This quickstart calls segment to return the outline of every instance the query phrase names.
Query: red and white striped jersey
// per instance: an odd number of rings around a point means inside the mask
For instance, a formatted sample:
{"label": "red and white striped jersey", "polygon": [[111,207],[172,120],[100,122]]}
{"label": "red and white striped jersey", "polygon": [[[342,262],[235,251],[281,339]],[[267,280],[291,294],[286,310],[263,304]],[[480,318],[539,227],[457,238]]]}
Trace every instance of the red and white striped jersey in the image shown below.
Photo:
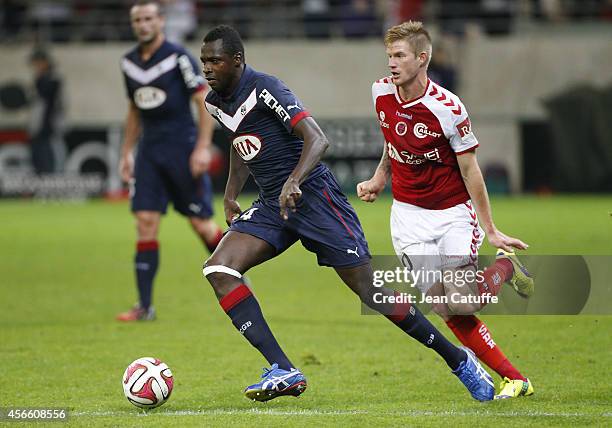
{"label": "red and white striped jersey", "polygon": [[471,130],[471,125],[466,109],[457,96],[428,79],[426,90],[422,96],[409,101],[402,100],[397,89],[389,76],[373,83],[372,90],[373,101],[391,164],[393,198],[396,200],[429,209],[445,209],[467,201],[469,196],[459,170],[456,156],[476,149],[478,142]]}

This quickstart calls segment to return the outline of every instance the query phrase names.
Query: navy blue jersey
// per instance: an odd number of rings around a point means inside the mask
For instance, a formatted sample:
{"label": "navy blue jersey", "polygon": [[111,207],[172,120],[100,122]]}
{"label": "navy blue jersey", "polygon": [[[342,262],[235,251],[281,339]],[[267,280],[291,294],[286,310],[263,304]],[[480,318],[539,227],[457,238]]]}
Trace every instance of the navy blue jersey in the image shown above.
{"label": "navy blue jersey", "polygon": [[191,111],[191,96],[196,92],[205,88],[205,81],[200,72],[198,64],[182,46],[165,41],[147,62],[142,60],[138,46],[122,57],[121,66],[125,80],[127,95],[139,109],[142,123],[142,140],[146,145],[157,141],[169,144],[179,144],[183,141],[190,145],[195,144],[196,127]]}
{"label": "navy blue jersey", "polygon": [[[228,135],[234,149],[248,167],[260,190],[260,197],[266,202],[278,205],[278,197],[284,183],[296,166],[302,153],[303,141],[292,133],[294,127],[301,119],[310,116],[298,98],[276,77],[259,72],[246,65],[239,83],[233,94],[225,98],[211,90],[206,99],[206,107],[211,114],[221,125]],[[304,185],[328,171],[327,167],[319,162],[304,181]]]}

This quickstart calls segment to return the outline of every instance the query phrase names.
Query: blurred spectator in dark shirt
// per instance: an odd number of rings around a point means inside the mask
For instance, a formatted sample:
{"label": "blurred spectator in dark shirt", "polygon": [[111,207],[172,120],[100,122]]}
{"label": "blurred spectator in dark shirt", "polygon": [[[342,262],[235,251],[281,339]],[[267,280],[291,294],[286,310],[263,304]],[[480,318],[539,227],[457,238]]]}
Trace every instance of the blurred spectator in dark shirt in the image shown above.
{"label": "blurred spectator in dark shirt", "polygon": [[441,30],[445,33],[461,35],[464,35],[466,29],[466,25],[477,21],[480,9],[480,0],[463,0],[459,1],[455,0],[439,0],[437,19],[439,19]]}
{"label": "blurred spectator in dark shirt", "polygon": [[[62,159],[55,159],[62,155],[61,149],[58,151],[54,146],[61,144],[63,147],[63,142],[59,143],[63,117],[62,80],[55,72],[51,57],[45,50],[39,48],[34,50],[30,57],[30,63],[35,76],[35,94],[32,103],[31,119],[29,133],[32,165],[37,174],[48,174],[56,171],[56,162]],[[57,156],[54,151],[59,152]]]}
{"label": "blurred spectator in dark shirt", "polygon": [[330,8],[330,4],[328,0],[302,0],[302,6],[304,26],[305,35],[309,38],[329,38],[331,34],[330,27],[331,21]]}
{"label": "blurred spectator in dark shirt", "polygon": [[442,43],[438,43],[433,50],[431,61],[428,68],[428,74],[431,80],[452,92],[455,92],[456,88],[456,71],[452,64],[446,49]]}
{"label": "blurred spectator in dark shirt", "polygon": [[20,32],[23,26],[27,9],[26,5],[22,1],[16,0],[2,0],[0,3],[1,25],[0,26],[0,37],[4,39],[9,39]]}
{"label": "blurred spectator in dark shirt", "polygon": [[342,7],[341,12],[341,18],[344,35],[349,38],[358,38],[372,36],[380,34],[382,29],[378,27],[376,18],[374,1],[370,0],[347,0]]}
{"label": "blurred spectator in dark shirt", "polygon": [[513,0],[481,0],[481,10],[482,24],[486,33],[490,35],[506,35],[511,32],[516,11],[516,2]]}
{"label": "blurred spectator in dark shirt", "polygon": [[64,42],[70,40],[71,34],[71,26],[73,10],[71,4],[62,2],[43,0],[32,3],[28,12],[37,34],[37,39],[42,42],[53,41]]}

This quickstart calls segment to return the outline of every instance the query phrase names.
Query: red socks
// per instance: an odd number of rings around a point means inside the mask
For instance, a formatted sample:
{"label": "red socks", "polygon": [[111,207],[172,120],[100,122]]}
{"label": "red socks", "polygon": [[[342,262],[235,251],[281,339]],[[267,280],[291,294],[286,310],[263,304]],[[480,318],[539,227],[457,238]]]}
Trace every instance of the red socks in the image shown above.
{"label": "red socks", "polygon": [[[474,315],[457,315],[450,318],[446,323],[463,345],[471,349],[479,359],[502,377],[506,377],[512,380],[520,379],[526,382],[526,378],[522,376],[518,370],[514,367],[494,341],[486,325]],[[506,260],[497,260],[500,261],[508,261]]]}
{"label": "red socks", "polygon": [[217,231],[217,233],[213,239],[204,242],[207,248],[211,254],[212,254],[220,242],[224,235],[222,230],[219,228]]}
{"label": "red socks", "polygon": [[497,295],[503,283],[511,279],[513,272],[513,266],[511,261],[506,259],[499,259],[492,265],[483,271],[484,280],[477,283],[480,295],[490,294],[492,297]]}

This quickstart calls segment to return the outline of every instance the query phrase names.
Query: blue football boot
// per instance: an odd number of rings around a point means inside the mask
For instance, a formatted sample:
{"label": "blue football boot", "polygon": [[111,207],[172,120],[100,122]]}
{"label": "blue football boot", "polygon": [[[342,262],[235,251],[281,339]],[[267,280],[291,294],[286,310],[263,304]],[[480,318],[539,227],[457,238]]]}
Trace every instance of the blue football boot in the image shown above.
{"label": "blue football boot", "polygon": [[451,373],[456,375],[469,391],[473,398],[479,401],[488,401],[493,399],[495,391],[492,378],[480,364],[474,354],[469,348],[461,347],[467,354],[467,359],[460,363],[459,367]]}
{"label": "blue football boot", "polygon": [[289,395],[297,397],[304,392],[307,386],[307,381],[303,374],[298,370],[294,368],[289,371],[278,368],[278,364],[274,363],[270,369],[265,368],[260,382],[247,387],[244,392],[245,396],[249,399],[262,402],[270,400],[283,395]]}

